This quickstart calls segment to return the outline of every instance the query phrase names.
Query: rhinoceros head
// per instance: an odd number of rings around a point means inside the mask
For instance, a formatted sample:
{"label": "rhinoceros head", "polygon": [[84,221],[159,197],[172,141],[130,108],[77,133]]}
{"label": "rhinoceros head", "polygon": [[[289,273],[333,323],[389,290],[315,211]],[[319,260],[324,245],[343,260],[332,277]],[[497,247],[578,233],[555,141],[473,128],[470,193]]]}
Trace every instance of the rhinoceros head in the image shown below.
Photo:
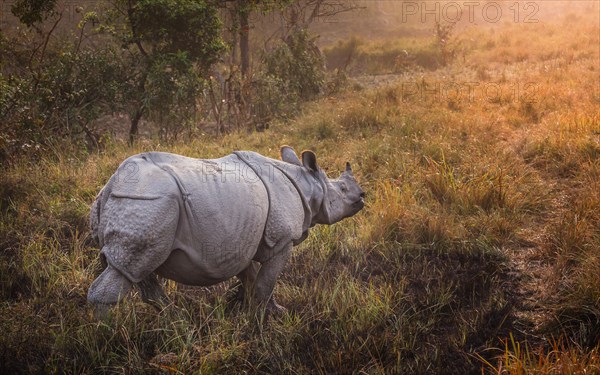
{"label": "rhinoceros head", "polygon": [[346,170],[342,173],[338,179],[329,179],[325,173],[318,165],[315,153],[311,151],[304,151],[301,156],[302,160],[301,163],[293,150],[289,147],[283,147],[281,151],[282,160],[298,165],[303,166],[308,173],[314,178],[321,188],[315,190],[321,195],[312,201],[321,202],[318,206],[314,207],[312,225],[317,224],[332,224],[346,218],[354,215],[364,207],[364,198],[365,194],[358,184],[353,174],[350,163],[346,162]]}

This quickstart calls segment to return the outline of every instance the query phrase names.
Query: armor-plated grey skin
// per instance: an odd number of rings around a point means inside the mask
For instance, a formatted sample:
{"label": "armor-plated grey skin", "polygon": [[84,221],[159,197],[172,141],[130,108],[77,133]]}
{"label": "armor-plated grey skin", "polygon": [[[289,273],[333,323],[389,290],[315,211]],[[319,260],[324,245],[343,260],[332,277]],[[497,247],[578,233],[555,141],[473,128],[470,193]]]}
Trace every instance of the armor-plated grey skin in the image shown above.
{"label": "armor-plated grey skin", "polygon": [[309,228],[317,224],[331,224],[355,214],[364,207],[364,194],[354,178],[349,162],[339,179],[329,180],[317,164],[316,155],[310,151],[302,152],[302,163],[292,148],[284,145],[281,150],[282,161],[268,158],[253,152],[237,152],[219,159],[194,159],[174,154],[154,152],[139,154],[125,160],[98,195],[92,207],[90,221],[93,234],[98,240],[106,268],[92,284],[88,293],[88,301],[94,305],[96,315],[101,317],[136,284],[140,287],[143,300],[159,306],[167,300],[156,275],[189,285],[207,286],[238,276],[248,297],[270,310],[281,309],[272,296],[276,280],[290,255],[292,247],[305,240]]}

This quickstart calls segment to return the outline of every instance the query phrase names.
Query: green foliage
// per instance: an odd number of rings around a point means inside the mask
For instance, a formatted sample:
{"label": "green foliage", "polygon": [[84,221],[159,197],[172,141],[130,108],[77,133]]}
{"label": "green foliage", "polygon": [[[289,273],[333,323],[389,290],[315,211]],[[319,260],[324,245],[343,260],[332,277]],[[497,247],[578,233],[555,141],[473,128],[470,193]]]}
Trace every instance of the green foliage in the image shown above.
{"label": "green foliage", "polygon": [[[194,114],[196,101],[205,87],[206,82],[200,72],[192,63],[186,52],[180,52],[172,54],[166,54],[159,56],[154,59],[150,68],[144,88],[145,105],[148,109],[149,118],[157,122],[160,126],[160,136],[166,139],[174,139],[186,126]],[[134,91],[131,95],[142,94]],[[135,90],[136,86],[132,84],[131,89]]]}
{"label": "green foliage", "polygon": [[315,39],[307,30],[300,30],[291,34],[281,43],[272,50],[266,53],[263,59],[265,64],[265,69],[266,73],[285,83],[290,90],[302,100],[308,100],[317,96],[321,91],[325,82],[324,63],[323,57],[315,43]]}
{"label": "green foliage", "polygon": [[267,124],[276,118],[285,118],[291,116],[296,112],[301,101],[300,97],[292,83],[281,78],[260,71],[253,80],[251,90],[253,95],[252,100],[252,112],[256,119],[257,124]]}
{"label": "green foliage", "polygon": [[[98,137],[92,124],[95,120],[108,113],[125,112],[138,121],[144,115],[159,123],[165,136],[175,135],[190,121],[195,110],[195,102],[204,87],[204,77],[225,47],[220,36],[221,25],[215,4],[200,0],[175,1],[165,0],[146,0],[135,2],[116,2],[103,11],[90,11],[84,15],[78,25],[77,36],[53,35],[53,28],[46,32],[39,24],[37,39],[19,39],[20,36],[2,37],[0,49],[8,58],[2,61],[0,76],[0,120],[0,157],[6,158],[16,153],[40,147],[65,138],[78,143],[86,142],[90,146],[97,146]],[[16,4],[25,22],[38,24],[47,18],[41,14],[55,12],[49,2],[21,2]],[[106,34],[110,38],[88,35],[96,32]],[[100,47],[87,43],[93,37]],[[56,22],[62,20],[61,15],[57,13]]]}
{"label": "green foliage", "polygon": [[[162,61],[158,64],[164,64],[166,55],[179,55],[170,66],[181,71],[189,70],[191,64],[197,64],[203,73],[216,61],[219,55],[224,50],[224,45],[220,37],[221,23],[217,15],[217,8],[207,1],[201,0],[141,0],[133,2],[130,9],[131,17],[129,21],[131,25],[131,42],[140,42],[151,47],[149,59],[157,58]],[[185,54],[185,58],[181,58],[181,54]]]}
{"label": "green foliage", "polygon": [[263,65],[246,85],[247,100],[251,103],[251,112],[252,122],[260,127],[267,125],[275,118],[287,118],[297,112],[299,105],[303,102],[316,98],[325,88],[326,78],[321,54],[315,43],[315,38],[306,30],[291,33],[286,39],[279,42],[273,49],[263,52]]}
{"label": "green foliage", "polygon": [[204,77],[225,47],[220,35],[221,25],[215,4],[202,0],[144,0],[132,2],[119,1],[116,6],[125,17],[119,17],[119,12],[110,13],[104,22],[108,30],[116,30],[113,35],[129,50],[127,68],[130,72],[130,77],[125,83],[124,108],[131,116],[130,142],[134,140],[137,133],[138,123],[142,116],[149,114],[151,119],[157,121],[161,127],[170,129],[167,133],[177,132],[172,125],[175,121],[176,126],[187,120],[177,116],[194,110],[193,104],[204,83]]}
{"label": "green foliage", "polygon": [[0,145],[4,157],[66,138],[76,141],[96,141],[90,138],[88,125],[96,118],[116,107],[124,75],[117,52],[110,48],[87,49],[77,52],[73,51],[72,46],[67,45],[64,50],[54,51],[34,72],[20,76],[0,74],[0,84],[3,89],[0,95],[0,114],[3,120],[0,126]]}
{"label": "green foliage", "polygon": [[40,106],[39,111],[41,116],[54,113],[63,113],[81,123],[86,124],[100,115],[114,108],[114,99],[118,99],[120,81],[123,79],[123,73],[117,52],[111,48],[91,50],[87,49],[78,53],[71,51],[60,52],[52,62],[45,68],[40,80],[37,92]]}
{"label": "green foliage", "polygon": [[11,7],[11,11],[21,22],[30,27],[36,24],[38,24],[48,19],[52,14],[58,0],[17,0]]}

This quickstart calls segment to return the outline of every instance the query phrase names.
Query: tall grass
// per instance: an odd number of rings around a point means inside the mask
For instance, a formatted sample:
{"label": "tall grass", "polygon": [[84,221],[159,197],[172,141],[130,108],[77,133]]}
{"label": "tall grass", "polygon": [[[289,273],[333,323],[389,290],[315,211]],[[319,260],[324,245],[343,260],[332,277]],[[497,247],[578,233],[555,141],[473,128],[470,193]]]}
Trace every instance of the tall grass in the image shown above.
{"label": "tall grass", "polygon": [[480,358],[485,367],[490,373],[497,374],[567,374],[596,373],[600,371],[600,357],[597,347],[589,351],[567,341],[566,343],[564,339],[551,339],[548,349],[541,348],[535,349],[526,344],[521,344],[511,334],[510,337],[503,340],[503,352],[498,358],[497,362],[492,363],[481,357]]}

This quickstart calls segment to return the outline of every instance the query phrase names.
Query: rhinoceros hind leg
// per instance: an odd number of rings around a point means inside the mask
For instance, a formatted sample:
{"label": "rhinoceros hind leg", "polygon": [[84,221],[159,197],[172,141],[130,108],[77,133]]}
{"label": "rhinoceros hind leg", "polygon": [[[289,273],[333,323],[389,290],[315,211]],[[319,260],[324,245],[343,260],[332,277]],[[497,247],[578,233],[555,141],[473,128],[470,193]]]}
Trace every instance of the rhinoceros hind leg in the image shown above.
{"label": "rhinoceros hind leg", "polygon": [[292,244],[290,243],[283,249],[266,262],[262,263],[261,267],[256,278],[254,289],[254,296],[257,304],[265,307],[267,316],[273,313],[278,313],[286,311],[286,309],[276,303],[273,294],[274,287],[277,279],[280,273],[283,269],[288,259],[291,252]]}
{"label": "rhinoceros hind leg", "polygon": [[165,306],[168,305],[169,301],[162,287],[160,282],[155,274],[153,272],[143,280],[136,285],[139,287],[141,293],[141,297],[144,302],[149,304],[160,310]]}
{"label": "rhinoceros hind leg", "polygon": [[128,293],[131,288],[132,284],[127,278],[109,264],[99,277],[95,279],[90,288],[87,295],[88,302],[94,306],[94,316],[99,319],[104,318],[108,312],[109,309],[118,302]]}

